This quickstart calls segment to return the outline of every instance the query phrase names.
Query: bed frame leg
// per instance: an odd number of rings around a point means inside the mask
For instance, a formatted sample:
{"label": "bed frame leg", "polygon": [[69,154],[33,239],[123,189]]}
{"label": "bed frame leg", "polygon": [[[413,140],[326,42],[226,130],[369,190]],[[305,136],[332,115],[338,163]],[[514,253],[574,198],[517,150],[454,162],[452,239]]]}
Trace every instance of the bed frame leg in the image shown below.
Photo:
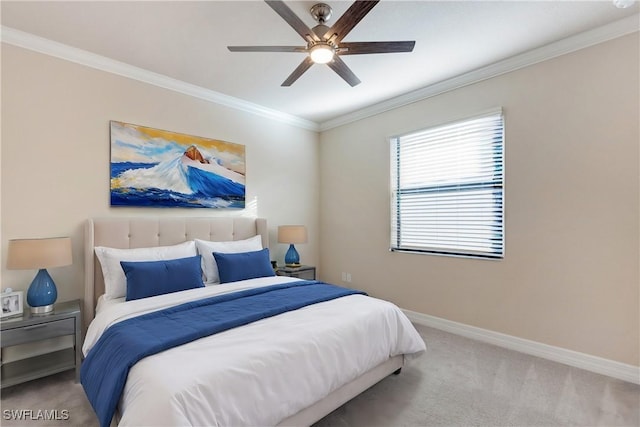
{"label": "bed frame leg", "polygon": [[393,372],[393,375],[399,375],[401,373],[401,369],[403,368],[398,368],[397,370]]}

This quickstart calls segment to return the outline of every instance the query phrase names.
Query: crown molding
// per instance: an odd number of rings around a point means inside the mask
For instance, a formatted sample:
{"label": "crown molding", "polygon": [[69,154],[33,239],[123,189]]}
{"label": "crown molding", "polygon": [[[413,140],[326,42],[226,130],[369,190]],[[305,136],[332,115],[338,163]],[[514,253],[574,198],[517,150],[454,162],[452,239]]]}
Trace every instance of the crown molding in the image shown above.
{"label": "crown molding", "polygon": [[320,128],[317,123],[295,116],[214,91],[157,73],[140,68],[99,55],[5,26],[1,26],[1,33],[2,42],[62,59],[92,68],[118,75],[180,93],[241,111],[277,121],[300,128],[317,132]]}
{"label": "crown molding", "polygon": [[5,26],[0,27],[2,42],[63,59],[93,68],[150,84],[210,102],[312,131],[324,131],[366,118],[500,75],[638,31],[640,27],[640,13],[598,28],[590,30],[472,71],[384,101],[318,124],[318,123],[188,83],[124,63]]}
{"label": "crown molding", "polygon": [[640,14],[636,14],[614,22],[561,40],[472,71],[381,102],[321,123],[320,128],[321,132],[369,117],[419,101],[456,89],[513,71],[544,61],[629,34],[640,30]]}

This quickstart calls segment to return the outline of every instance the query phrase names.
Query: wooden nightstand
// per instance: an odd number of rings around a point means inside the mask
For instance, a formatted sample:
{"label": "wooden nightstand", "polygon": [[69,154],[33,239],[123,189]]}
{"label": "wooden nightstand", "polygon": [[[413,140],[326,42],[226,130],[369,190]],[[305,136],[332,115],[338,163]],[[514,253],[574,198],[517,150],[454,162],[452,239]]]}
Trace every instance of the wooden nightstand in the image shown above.
{"label": "wooden nightstand", "polygon": [[316,276],[316,270],[314,266],[301,265],[300,267],[280,267],[276,268],[276,274],[280,276],[296,277],[305,280],[315,280]]}
{"label": "wooden nightstand", "polygon": [[81,305],[79,300],[55,304],[53,313],[45,315],[32,315],[27,309],[22,317],[4,319],[0,323],[0,344],[2,348],[10,347],[15,345],[31,343],[57,337],[72,336],[74,344],[72,348],[66,348],[38,354],[21,360],[3,363],[1,367],[1,380],[0,387],[3,388],[60,372],[71,369],[75,369],[76,381],[79,381],[81,358]]}

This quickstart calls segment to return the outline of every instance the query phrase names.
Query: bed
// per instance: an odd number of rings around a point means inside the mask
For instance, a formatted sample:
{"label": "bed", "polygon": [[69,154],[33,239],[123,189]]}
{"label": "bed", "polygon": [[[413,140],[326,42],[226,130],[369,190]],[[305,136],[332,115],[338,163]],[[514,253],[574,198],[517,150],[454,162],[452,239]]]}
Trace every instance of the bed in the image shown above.
{"label": "bed", "polygon": [[[425,344],[404,314],[394,304],[359,294],[353,294],[303,307],[199,339],[144,358],[130,368],[113,420],[120,425],[310,425],[392,373],[398,373],[407,360],[424,352]],[[214,242],[244,241],[258,235],[262,248],[268,248],[268,230],[265,218],[217,217],[213,218],[126,218],[88,219],[85,230],[85,292],[84,309],[87,331],[83,348],[86,357],[93,351],[100,351],[99,340],[113,325],[170,307],[201,300],[246,292],[264,292],[272,288],[316,284],[290,283],[299,280],[286,277],[258,277],[124,302],[124,298],[105,300],[105,284],[101,264],[94,249],[100,247],[127,249],[165,247],[199,239]]]}

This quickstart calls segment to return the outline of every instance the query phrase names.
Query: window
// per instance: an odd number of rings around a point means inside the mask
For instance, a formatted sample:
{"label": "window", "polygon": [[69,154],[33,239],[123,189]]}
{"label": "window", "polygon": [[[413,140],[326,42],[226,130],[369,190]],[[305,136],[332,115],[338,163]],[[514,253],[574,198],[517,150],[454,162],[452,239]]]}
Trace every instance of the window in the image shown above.
{"label": "window", "polygon": [[416,132],[391,139],[392,203],[391,228],[391,250],[488,258],[502,258],[504,251],[503,190],[503,118],[500,110],[485,115]]}

